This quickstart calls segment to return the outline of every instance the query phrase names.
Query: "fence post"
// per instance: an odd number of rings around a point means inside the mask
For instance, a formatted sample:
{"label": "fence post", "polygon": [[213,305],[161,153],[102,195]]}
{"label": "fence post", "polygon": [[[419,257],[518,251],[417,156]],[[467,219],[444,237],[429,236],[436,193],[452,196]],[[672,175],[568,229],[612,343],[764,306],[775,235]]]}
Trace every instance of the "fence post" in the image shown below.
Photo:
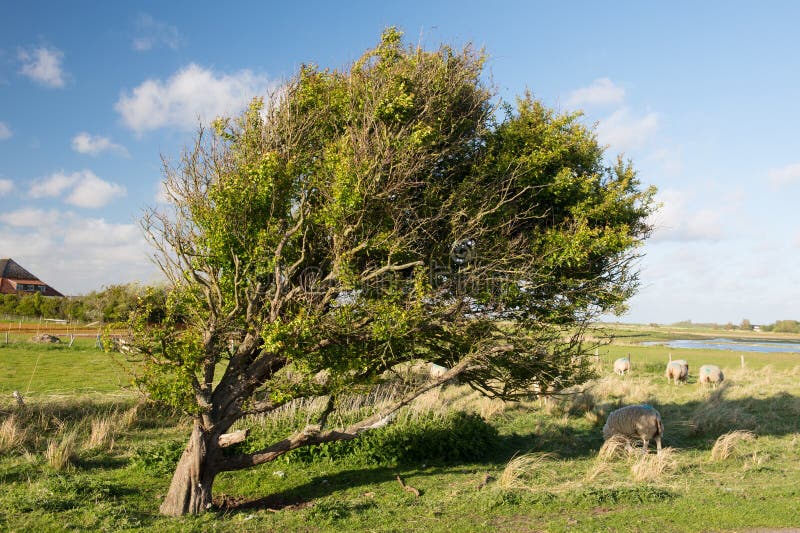
{"label": "fence post", "polygon": [[741,368],[743,368],[745,367],[745,363],[744,356],[743,354],[740,355],[741,361]]}

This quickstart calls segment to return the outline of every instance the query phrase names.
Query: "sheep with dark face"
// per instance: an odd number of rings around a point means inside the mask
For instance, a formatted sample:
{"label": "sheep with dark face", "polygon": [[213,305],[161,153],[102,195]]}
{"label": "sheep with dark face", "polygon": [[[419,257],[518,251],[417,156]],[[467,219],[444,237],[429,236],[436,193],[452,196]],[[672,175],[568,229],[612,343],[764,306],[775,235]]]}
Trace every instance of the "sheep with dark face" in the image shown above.
{"label": "sheep with dark face", "polygon": [[668,363],[665,373],[668,382],[673,381],[677,384],[679,381],[683,383],[687,382],[689,371],[688,363],[683,360],[676,360]]}
{"label": "sheep with dark face", "polygon": [[620,375],[624,375],[627,371],[629,373],[631,369],[630,355],[623,358],[619,358],[614,361],[614,372]]}
{"label": "sheep with dark face", "polygon": [[624,406],[610,413],[603,428],[603,436],[606,441],[614,435],[620,435],[630,438],[638,438],[642,440],[644,453],[648,452],[648,444],[651,439],[655,440],[658,452],[661,452],[661,440],[664,434],[664,430],[660,414],[655,408],[646,404]]}
{"label": "sheep with dark face", "polygon": [[715,387],[724,380],[724,375],[719,366],[708,364],[700,367],[698,372],[699,374],[698,382],[701,384],[711,384]]}

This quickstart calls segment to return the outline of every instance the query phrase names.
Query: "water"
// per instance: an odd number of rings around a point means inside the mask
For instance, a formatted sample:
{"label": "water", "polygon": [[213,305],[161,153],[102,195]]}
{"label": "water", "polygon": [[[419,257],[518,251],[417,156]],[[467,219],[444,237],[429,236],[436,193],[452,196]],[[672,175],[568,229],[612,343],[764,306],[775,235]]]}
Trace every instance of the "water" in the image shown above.
{"label": "water", "polygon": [[718,338],[713,339],[691,340],[679,340],[643,342],[642,345],[654,346],[655,345],[664,345],[673,348],[706,349],[747,352],[773,353],[778,352],[800,353],[800,343],[785,342],[763,341],[748,339]]}

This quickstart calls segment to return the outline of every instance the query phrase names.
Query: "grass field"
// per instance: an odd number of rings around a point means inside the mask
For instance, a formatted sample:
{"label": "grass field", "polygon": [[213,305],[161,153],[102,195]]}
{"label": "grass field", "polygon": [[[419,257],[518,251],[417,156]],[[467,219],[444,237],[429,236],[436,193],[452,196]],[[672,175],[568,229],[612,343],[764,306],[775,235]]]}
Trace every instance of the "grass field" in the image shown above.
{"label": "grass field", "polygon": [[[306,451],[254,469],[220,475],[214,487],[217,509],[197,518],[162,519],[156,511],[189,428],[188,421],[176,413],[139,402],[119,361],[95,349],[93,339],[79,339],[72,347],[35,345],[18,340],[0,347],[0,530],[26,531],[100,530],[219,531],[726,531],[799,526],[800,513],[800,354],[746,354],[743,369],[738,353],[707,350],[671,350],[661,346],[641,347],[621,335],[617,343],[600,348],[600,377],[566,398],[508,404],[481,398],[464,386],[450,386],[423,396],[391,426],[369,435],[361,444]],[[660,455],[621,451],[608,457],[599,455],[602,444],[601,428],[607,414],[618,405],[645,401],[657,406],[664,420],[666,450]],[[667,385],[663,372],[668,353],[688,360],[693,371],[702,363],[718,363],[726,372],[727,382],[715,390],[701,388],[693,377],[687,385]],[[241,425],[252,429],[251,440],[272,437],[318,405],[291,406],[270,417],[246,420]],[[611,375],[611,360],[630,353],[634,371],[626,377]],[[27,392],[25,408],[15,407],[12,390]],[[353,411],[381,401],[379,397],[351,403]],[[456,410],[474,414],[466,419],[452,416]]]}

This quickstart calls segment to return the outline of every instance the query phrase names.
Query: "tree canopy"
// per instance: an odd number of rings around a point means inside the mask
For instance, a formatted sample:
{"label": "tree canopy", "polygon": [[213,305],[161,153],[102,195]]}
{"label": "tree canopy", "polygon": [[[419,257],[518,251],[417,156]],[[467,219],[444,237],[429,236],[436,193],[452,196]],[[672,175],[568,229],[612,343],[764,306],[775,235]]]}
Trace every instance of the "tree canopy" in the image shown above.
{"label": "tree canopy", "polygon": [[[306,64],[273,95],[255,100],[240,116],[221,118],[200,131],[178,162],[165,161],[164,171],[169,207],[149,210],[141,223],[156,250],[155,259],[169,279],[165,318],[155,325],[145,307],[138,317],[139,345],[147,363],[140,380],[152,397],[183,408],[195,418],[194,430],[161,510],[169,515],[200,511],[209,504],[215,473],[264,463],[296,447],[357,436],[424,391],[456,376],[486,394],[506,399],[581,383],[590,376],[583,343],[585,329],[597,315],[619,310],[637,288],[636,249],[650,233],[647,218],[653,208],[653,189],[642,187],[631,164],[621,159],[609,165],[593,131],[581,123],[579,115],[553,111],[526,93],[513,105],[499,104],[483,79],[484,55],[471,47],[428,50],[404,44],[400,32],[390,27],[377,45],[345,70],[325,70]],[[253,454],[223,454],[218,439],[242,416],[272,411],[292,399],[326,396],[329,404],[321,420]],[[393,407],[345,428],[326,428],[327,416],[343,393],[371,388],[399,365],[423,360],[448,367],[447,373],[409,390]]]}

